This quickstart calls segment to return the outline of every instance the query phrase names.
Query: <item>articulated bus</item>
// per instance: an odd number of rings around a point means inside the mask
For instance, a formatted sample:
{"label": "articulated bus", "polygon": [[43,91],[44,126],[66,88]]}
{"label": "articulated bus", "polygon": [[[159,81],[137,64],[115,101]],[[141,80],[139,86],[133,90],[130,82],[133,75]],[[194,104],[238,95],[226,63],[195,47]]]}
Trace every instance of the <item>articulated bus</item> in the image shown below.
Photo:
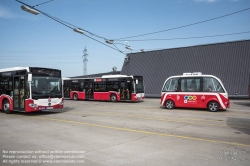
{"label": "articulated bus", "polygon": [[220,79],[212,75],[204,75],[198,71],[194,73],[183,73],[183,75],[169,77],[163,85],[161,96],[161,105],[166,107],[168,109],[173,109],[174,107],[197,108],[206,108],[213,112],[217,111],[220,109],[225,109],[229,108],[230,102],[228,98],[228,94]]}
{"label": "articulated bus", "polygon": [[63,84],[64,88],[64,96],[76,100],[103,100],[115,102],[116,101],[140,101],[144,99],[144,90],[143,77],[141,76],[114,75],[113,75],[105,75],[101,77],[91,78],[64,78]]}
{"label": "articulated bus", "polygon": [[16,67],[10,68],[0,69],[0,110],[2,110],[6,113],[10,113],[14,111],[31,112],[45,110],[59,109],[63,108],[64,101],[63,94],[62,86],[61,71],[56,69],[43,68],[33,67]]}

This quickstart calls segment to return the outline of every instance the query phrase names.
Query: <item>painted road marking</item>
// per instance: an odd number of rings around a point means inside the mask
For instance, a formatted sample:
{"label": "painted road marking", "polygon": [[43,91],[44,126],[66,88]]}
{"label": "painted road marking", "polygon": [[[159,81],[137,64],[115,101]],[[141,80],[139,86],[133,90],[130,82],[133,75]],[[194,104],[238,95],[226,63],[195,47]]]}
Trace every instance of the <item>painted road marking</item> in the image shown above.
{"label": "painted road marking", "polygon": [[36,117],[32,116],[28,116],[18,115],[20,116],[28,118],[39,119],[43,120],[47,120],[59,122],[71,123],[75,124],[84,125],[90,126],[103,128],[116,130],[121,131],[126,131],[130,132],[141,133],[151,135],[163,136],[168,137],[179,138],[192,140],[208,142],[215,143],[219,143],[224,144],[237,146],[250,147],[250,145],[249,144],[245,144],[234,142],[230,142],[214,140],[209,139],[199,138],[192,137],[179,135],[169,134],[155,132],[151,132],[142,130],[131,129],[127,128],[123,128],[111,126],[102,125],[98,124],[94,124],[90,123],[80,122],[68,120],[59,119],[51,118]]}
{"label": "painted road marking", "polygon": [[[128,115],[130,116],[117,115],[109,113],[108,114],[102,113],[104,114],[97,114],[82,112],[84,113],[68,112],[66,113],[71,114],[84,114],[96,116],[109,116],[114,117],[129,118],[133,119],[148,120],[153,120],[160,121],[171,122],[182,123],[198,125],[216,126],[225,127],[235,128],[250,129],[250,125],[249,127],[241,126],[229,126],[221,124],[202,123],[200,122],[192,122],[180,120],[171,120],[160,118],[160,119],[156,117],[157,118],[140,117],[134,116]],[[205,121],[209,121],[223,123],[223,122],[218,121],[214,120],[210,120],[200,119],[199,120]],[[240,123],[228,122],[226,123],[235,124],[246,124],[248,125],[250,123]],[[185,119],[198,120],[199,119],[185,118],[177,118],[180,119]]]}

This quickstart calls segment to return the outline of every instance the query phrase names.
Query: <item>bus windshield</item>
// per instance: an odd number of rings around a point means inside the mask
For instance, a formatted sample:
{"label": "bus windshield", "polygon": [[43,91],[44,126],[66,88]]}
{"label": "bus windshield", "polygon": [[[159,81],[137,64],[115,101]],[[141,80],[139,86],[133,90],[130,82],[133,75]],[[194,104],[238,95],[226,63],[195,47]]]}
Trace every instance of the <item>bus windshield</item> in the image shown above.
{"label": "bus windshield", "polygon": [[32,93],[32,98],[34,99],[51,98],[61,98],[62,96],[62,83],[61,78],[55,77],[44,77],[38,76],[40,77],[33,76],[32,81],[31,87]]}
{"label": "bus windshield", "polygon": [[138,84],[136,80],[135,87],[136,93],[144,93],[144,89],[143,80],[138,80]]}

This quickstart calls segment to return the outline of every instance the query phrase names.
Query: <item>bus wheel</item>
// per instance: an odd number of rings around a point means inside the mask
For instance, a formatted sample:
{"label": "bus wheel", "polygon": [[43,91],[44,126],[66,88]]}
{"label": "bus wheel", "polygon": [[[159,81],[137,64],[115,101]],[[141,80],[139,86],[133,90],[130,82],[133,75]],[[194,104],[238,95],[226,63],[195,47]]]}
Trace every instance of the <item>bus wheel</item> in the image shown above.
{"label": "bus wheel", "polygon": [[75,101],[78,100],[78,95],[75,93],[73,96],[73,98]]}
{"label": "bus wheel", "polygon": [[110,97],[110,101],[112,102],[116,102],[117,100],[117,99],[116,95],[112,94]]}
{"label": "bus wheel", "polygon": [[209,111],[214,112],[218,111],[220,106],[219,105],[216,101],[212,101],[208,103],[208,107]]}
{"label": "bus wheel", "polygon": [[167,100],[165,106],[167,109],[173,109],[175,106],[174,102],[171,100]]}
{"label": "bus wheel", "polygon": [[11,113],[10,109],[10,105],[8,100],[4,100],[3,105],[3,110],[6,114],[10,114]]}

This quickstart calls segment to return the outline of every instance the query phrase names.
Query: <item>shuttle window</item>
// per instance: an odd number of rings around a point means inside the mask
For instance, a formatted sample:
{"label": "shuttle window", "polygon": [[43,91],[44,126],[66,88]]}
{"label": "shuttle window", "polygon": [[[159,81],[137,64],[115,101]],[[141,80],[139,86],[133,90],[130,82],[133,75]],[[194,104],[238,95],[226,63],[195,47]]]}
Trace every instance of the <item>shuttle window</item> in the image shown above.
{"label": "shuttle window", "polygon": [[193,92],[199,92],[200,90],[200,78],[182,78],[181,81],[181,89],[182,91]]}
{"label": "shuttle window", "polygon": [[208,92],[219,92],[223,93],[225,92],[223,88],[217,79],[210,77],[204,77],[203,80],[203,91]]}
{"label": "shuttle window", "polygon": [[177,91],[178,83],[178,78],[172,78],[168,80],[165,84],[163,88],[163,91]]}

